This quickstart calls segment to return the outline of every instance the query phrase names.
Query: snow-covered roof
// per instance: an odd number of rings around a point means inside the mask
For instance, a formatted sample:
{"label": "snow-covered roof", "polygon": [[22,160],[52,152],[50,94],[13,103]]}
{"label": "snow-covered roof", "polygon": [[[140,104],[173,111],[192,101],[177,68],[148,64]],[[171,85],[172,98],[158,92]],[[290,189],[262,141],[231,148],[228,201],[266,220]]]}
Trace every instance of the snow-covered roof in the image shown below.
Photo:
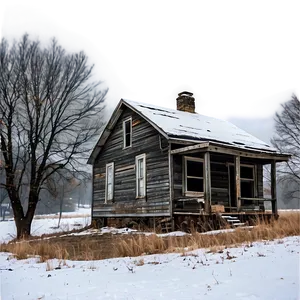
{"label": "snow-covered roof", "polygon": [[167,108],[160,107],[148,104],[122,99],[123,102],[128,105],[134,110],[143,116],[149,121],[154,124],[170,138],[184,139],[189,140],[208,141],[221,143],[243,149],[249,149],[266,151],[271,152],[276,152],[276,149],[271,147],[266,143],[262,141],[236,126],[230,122],[194,113],[185,112]]}
{"label": "snow-covered roof", "polygon": [[214,146],[230,147],[252,151],[268,153],[275,157],[276,156],[280,157],[281,161],[287,160],[289,155],[280,153],[274,148],[231,123],[230,122],[194,113],[185,112],[177,110],[155,106],[150,104],[121,99],[101,135],[87,162],[89,164],[93,164],[110,134],[121,114],[123,110],[122,107],[125,105],[140,115],[151,124],[163,135],[170,140],[185,140],[194,143],[208,142]]}

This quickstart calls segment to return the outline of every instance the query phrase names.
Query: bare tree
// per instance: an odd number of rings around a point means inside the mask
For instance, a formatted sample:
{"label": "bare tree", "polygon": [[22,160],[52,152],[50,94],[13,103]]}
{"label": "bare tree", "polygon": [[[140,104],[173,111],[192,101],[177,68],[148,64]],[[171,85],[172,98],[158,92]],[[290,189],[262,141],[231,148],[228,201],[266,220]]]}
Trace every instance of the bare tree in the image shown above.
{"label": "bare tree", "polygon": [[[93,66],[88,66],[87,57],[83,52],[69,54],[53,39],[48,47],[42,47],[39,41],[32,40],[25,34],[19,41],[9,45],[8,40],[2,39],[0,46],[0,133],[1,149],[5,166],[6,178],[5,187],[11,202],[17,229],[17,238],[30,236],[31,225],[41,190],[46,180],[61,169],[67,168],[74,172],[87,156],[91,147],[91,141],[97,136],[102,125],[101,120],[101,114],[107,90],[99,90],[100,82],[91,81]],[[21,203],[21,193],[26,194],[26,208]]]}
{"label": "bare tree", "polygon": [[4,221],[6,216],[6,212],[9,211],[10,207],[9,203],[6,203],[8,199],[7,193],[5,189],[1,187],[0,188],[0,220]]}
{"label": "bare tree", "polygon": [[[57,228],[59,228],[62,216],[63,208],[63,207],[65,203],[65,198],[70,195],[73,190],[80,184],[80,180],[76,179],[76,174],[74,174],[67,169],[60,169],[54,174],[45,181],[45,188],[48,192],[55,200],[59,202],[59,216]],[[73,205],[75,208],[75,204],[73,201]],[[70,204],[69,200],[67,204]],[[68,198],[71,199],[73,198]]]}
{"label": "bare tree", "polygon": [[284,181],[286,186],[287,181],[289,185],[288,193],[286,193],[286,199],[299,198],[300,174],[300,102],[296,95],[292,95],[292,99],[282,105],[282,110],[280,113],[276,113],[275,120],[275,128],[276,132],[272,140],[272,144],[282,153],[286,153],[291,154],[291,159],[283,165],[278,169],[279,180]]}

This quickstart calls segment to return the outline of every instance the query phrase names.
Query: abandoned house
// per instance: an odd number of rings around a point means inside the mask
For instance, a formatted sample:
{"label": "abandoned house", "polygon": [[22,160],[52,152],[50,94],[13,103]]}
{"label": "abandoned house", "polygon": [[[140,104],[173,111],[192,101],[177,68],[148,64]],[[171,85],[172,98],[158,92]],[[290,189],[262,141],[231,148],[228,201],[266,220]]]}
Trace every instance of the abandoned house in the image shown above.
{"label": "abandoned house", "polygon": [[[192,93],[182,91],[177,98],[177,111],[148,104],[121,99],[100,137],[88,161],[93,167],[93,189],[92,218],[101,226],[106,225],[108,220],[142,219],[155,225],[157,221],[167,220],[173,230],[189,221],[204,229],[205,225],[221,217],[239,223],[254,215],[277,215],[276,196],[276,163],[288,160],[289,156],[278,152],[273,148],[229,122],[201,115],[195,112],[195,100]],[[263,165],[270,165],[271,185],[271,198],[264,198],[263,189]],[[265,201],[272,202],[272,212],[265,212]]]}

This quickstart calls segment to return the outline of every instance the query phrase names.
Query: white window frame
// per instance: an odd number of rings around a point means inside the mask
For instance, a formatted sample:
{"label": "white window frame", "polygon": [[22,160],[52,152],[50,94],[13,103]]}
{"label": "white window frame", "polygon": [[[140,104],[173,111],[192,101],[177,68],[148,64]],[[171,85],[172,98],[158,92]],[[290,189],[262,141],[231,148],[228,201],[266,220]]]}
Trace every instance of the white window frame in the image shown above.
{"label": "white window frame", "polygon": [[[114,176],[115,178],[114,169],[114,163],[112,162],[113,163],[108,163],[106,164],[105,187],[105,204],[109,203],[108,202],[108,201],[112,201],[114,197]],[[108,169],[111,168],[112,168],[112,181],[111,186],[112,184],[112,189],[111,198],[108,197]]]}
{"label": "white window frame", "polygon": [[[204,174],[202,174],[202,177],[187,176],[187,161],[190,161],[201,162],[203,166],[203,173],[204,171],[204,159],[195,157],[184,156],[184,174],[183,183],[184,181],[183,190],[183,194],[186,196],[200,196],[204,195]],[[203,192],[189,191],[187,189],[187,179],[189,178],[193,178],[202,179],[203,181]]]}
{"label": "white window frame", "polygon": [[[136,198],[145,198],[146,196],[146,155],[145,153],[135,157],[135,161],[136,177]],[[139,160],[142,160],[143,162],[143,172],[142,176],[144,177],[139,177],[139,167],[138,169],[139,163],[138,165]],[[143,189],[140,194],[139,187],[139,180],[142,178],[144,181]]]}
{"label": "white window frame", "polygon": [[[130,117],[126,118],[123,122],[123,149],[129,148],[132,147],[132,117]],[[130,122],[130,144],[128,145],[126,145],[126,123],[129,122]]]}

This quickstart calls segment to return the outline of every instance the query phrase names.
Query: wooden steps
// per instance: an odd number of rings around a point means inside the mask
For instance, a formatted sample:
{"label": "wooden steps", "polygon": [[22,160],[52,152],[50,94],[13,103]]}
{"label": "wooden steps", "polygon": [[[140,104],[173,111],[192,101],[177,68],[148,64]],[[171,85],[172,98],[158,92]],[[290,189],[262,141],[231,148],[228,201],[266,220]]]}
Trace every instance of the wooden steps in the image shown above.
{"label": "wooden steps", "polygon": [[225,215],[221,215],[222,219],[224,219],[228,225],[229,223],[229,225],[234,228],[241,227],[247,224],[244,224],[246,223],[241,222],[237,216]]}

